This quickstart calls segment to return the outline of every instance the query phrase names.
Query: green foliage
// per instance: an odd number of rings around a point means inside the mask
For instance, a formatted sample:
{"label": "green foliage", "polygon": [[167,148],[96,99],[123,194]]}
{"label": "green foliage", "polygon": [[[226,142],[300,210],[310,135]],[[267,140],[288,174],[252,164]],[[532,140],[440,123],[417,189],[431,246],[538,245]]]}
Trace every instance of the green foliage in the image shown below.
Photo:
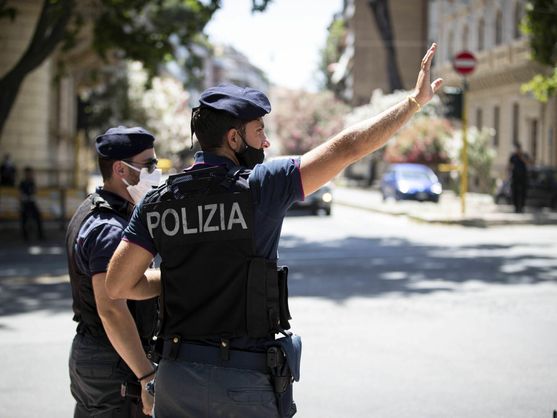
{"label": "green foliage", "polygon": [[554,0],[530,0],[526,6],[526,13],[521,25],[521,30],[528,35],[531,49],[532,58],[536,61],[546,66],[550,67],[553,71],[545,74],[538,74],[529,82],[522,86],[523,92],[532,92],[537,99],[543,102],[547,101],[549,97],[555,94],[557,83],[557,23],[557,2]]}
{"label": "green foliage", "polygon": [[8,7],[7,4],[7,0],[0,0],[0,19],[4,18],[8,18],[12,21],[15,19],[17,11],[14,7]]}
{"label": "green foliage", "polygon": [[521,91],[524,93],[531,92],[535,96],[538,101],[545,103],[549,100],[549,98],[555,94],[557,90],[557,67],[554,67],[552,75],[546,75],[538,74],[533,77],[530,81],[526,83],[521,86]]}
{"label": "green foliage", "polygon": [[344,124],[343,117],[348,111],[348,107],[334,97],[332,92],[327,91],[316,93],[311,93],[296,91],[285,91],[281,96],[276,98],[272,115],[275,127],[275,131],[282,145],[282,153],[292,155],[301,155],[318,145],[342,130]]}
{"label": "green foliage", "polygon": [[447,163],[450,161],[449,150],[449,143],[453,134],[453,130],[450,123],[447,119],[421,116],[423,117],[416,117],[410,124],[403,128],[387,146],[385,151],[384,158],[388,163],[399,163],[403,162],[418,163],[429,165],[436,165],[442,163]]}
{"label": "green foliage", "polygon": [[495,157],[495,151],[492,146],[493,134],[493,129],[484,128],[480,131],[474,127],[468,130],[468,163],[470,180],[475,185],[479,192],[486,193],[492,193],[495,184],[491,174],[492,163]]}
{"label": "green foliage", "polygon": [[522,31],[529,36],[532,56],[539,63],[550,66],[554,66],[557,62],[557,2],[554,0],[530,0],[526,6],[526,13],[521,26]]}
{"label": "green foliage", "polygon": [[84,111],[84,115],[86,119],[86,124],[91,136],[95,136],[105,131],[110,127],[118,125],[137,126],[145,126],[147,118],[143,109],[135,103],[129,94],[130,86],[127,69],[127,65],[122,65],[110,67],[110,69],[96,75],[98,81],[97,87],[93,89],[85,96],[81,98],[85,102]]}
{"label": "green foliage", "polygon": [[336,87],[332,82],[331,79],[334,69],[334,65],[339,62],[344,46],[346,35],[345,20],[341,17],[336,17],[329,27],[325,47],[320,52],[321,57],[319,69],[323,76],[324,82],[323,87],[329,90],[334,91]]}
{"label": "green foliage", "polygon": [[150,77],[154,76],[157,72],[159,65],[174,58],[176,46],[185,46],[191,52],[191,45],[196,43],[200,34],[212,15],[220,6],[220,0],[211,0],[205,3],[198,0],[160,0],[156,1],[142,0],[101,0],[102,7],[94,23],[94,39],[93,46],[95,50],[101,57],[106,58],[109,51],[117,50],[122,52],[123,58],[142,62]]}

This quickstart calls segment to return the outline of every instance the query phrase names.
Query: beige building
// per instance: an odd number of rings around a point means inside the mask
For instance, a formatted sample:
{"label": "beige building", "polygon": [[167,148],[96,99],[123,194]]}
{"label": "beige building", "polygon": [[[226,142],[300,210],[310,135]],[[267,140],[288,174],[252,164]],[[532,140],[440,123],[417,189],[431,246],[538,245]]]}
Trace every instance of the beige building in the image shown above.
{"label": "beige building", "polygon": [[[87,39],[89,31],[85,29],[80,32],[80,36],[74,49],[63,56],[55,52],[24,79],[0,137],[0,158],[9,153],[17,168],[17,184],[22,179],[24,167],[29,166],[35,170],[35,180],[39,189],[37,195],[38,204],[44,219],[54,220],[70,216],[83,197],[88,176],[93,164],[91,144],[87,143],[83,131],[78,132],[77,123],[78,119],[77,88],[87,77],[90,67],[98,64],[97,58],[89,51]],[[14,6],[17,11],[16,20],[2,19],[0,27],[0,77],[4,75],[17,63],[30,43],[43,4],[43,0],[8,0],[7,7]],[[0,187],[0,220],[19,218],[19,195],[17,189]],[[63,64],[64,71],[60,70],[59,64]],[[84,2],[79,7],[86,7]]]}
{"label": "beige building", "polygon": [[[342,94],[352,105],[358,106],[369,102],[373,90],[380,89],[388,94],[389,88],[385,47],[367,0],[346,0],[342,15],[345,20],[347,33],[345,49],[332,77],[334,83],[342,82],[345,88]],[[409,89],[414,86],[418,65],[427,46],[427,0],[389,0],[389,6],[391,21],[394,31],[394,46],[396,51],[398,65],[404,89]]]}
{"label": "beige building", "polygon": [[[88,161],[85,155],[87,147],[82,137],[78,142],[77,125],[77,87],[80,78],[84,73],[83,68],[91,63],[90,55],[79,43],[74,51],[65,57],[64,73],[58,69],[59,55],[54,53],[24,79],[15,102],[1,134],[0,143],[0,157],[9,152],[18,169],[18,181],[22,178],[22,167],[29,166],[34,167],[37,184],[42,187],[61,187],[80,186],[85,181],[83,171],[77,169],[83,162]],[[43,0],[8,0],[8,6],[14,6],[17,11],[16,20],[3,19],[0,28],[0,76],[4,75],[13,67],[23,54],[31,39],[43,4]],[[80,158],[75,158],[80,148]]]}
{"label": "beige building", "polygon": [[453,55],[463,50],[471,51],[477,59],[476,70],[468,77],[469,89],[467,96],[468,126],[494,128],[493,146],[497,155],[493,166],[495,176],[501,178],[505,176],[507,162],[514,142],[518,141],[535,162],[542,165],[557,165],[557,149],[556,145],[557,119],[556,99],[552,98],[547,104],[540,103],[530,95],[521,93],[520,86],[544,69],[531,61],[528,41],[521,33],[518,25],[524,14],[525,0],[432,0],[430,4],[430,38],[436,40],[440,47],[434,66],[435,76],[443,77],[446,86],[462,86],[462,80],[452,68],[451,62]]}

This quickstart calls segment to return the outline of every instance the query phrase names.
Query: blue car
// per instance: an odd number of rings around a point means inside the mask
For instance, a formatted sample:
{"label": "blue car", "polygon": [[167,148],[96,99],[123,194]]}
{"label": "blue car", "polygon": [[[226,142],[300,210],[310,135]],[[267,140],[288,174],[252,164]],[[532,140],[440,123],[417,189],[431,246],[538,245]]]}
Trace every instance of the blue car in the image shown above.
{"label": "blue car", "polygon": [[382,177],[380,189],[384,200],[390,197],[396,200],[406,200],[431,201],[437,203],[442,192],[442,186],[434,172],[428,167],[421,164],[402,163],[391,165]]}

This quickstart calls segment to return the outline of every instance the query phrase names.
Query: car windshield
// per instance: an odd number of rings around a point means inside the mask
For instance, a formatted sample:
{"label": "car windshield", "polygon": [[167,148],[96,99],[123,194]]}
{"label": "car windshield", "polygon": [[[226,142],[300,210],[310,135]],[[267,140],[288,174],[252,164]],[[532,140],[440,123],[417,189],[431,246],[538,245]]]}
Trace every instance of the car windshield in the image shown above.
{"label": "car windshield", "polygon": [[399,178],[408,181],[419,181],[424,182],[424,181],[428,182],[433,180],[429,176],[426,172],[420,171],[400,171],[399,174]]}

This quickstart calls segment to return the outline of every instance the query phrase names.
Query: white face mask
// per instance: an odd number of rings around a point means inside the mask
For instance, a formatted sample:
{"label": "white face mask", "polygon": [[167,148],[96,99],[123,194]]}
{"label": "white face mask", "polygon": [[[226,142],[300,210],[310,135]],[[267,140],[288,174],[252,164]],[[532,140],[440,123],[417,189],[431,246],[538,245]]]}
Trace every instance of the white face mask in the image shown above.
{"label": "white face mask", "polygon": [[125,165],[140,173],[139,182],[135,185],[130,185],[126,179],[122,179],[127,186],[127,190],[136,205],[146,193],[150,191],[154,187],[158,187],[160,183],[161,179],[162,173],[161,169],[156,169],[149,173],[147,168],[143,168],[139,169],[124,161],[122,161]]}

